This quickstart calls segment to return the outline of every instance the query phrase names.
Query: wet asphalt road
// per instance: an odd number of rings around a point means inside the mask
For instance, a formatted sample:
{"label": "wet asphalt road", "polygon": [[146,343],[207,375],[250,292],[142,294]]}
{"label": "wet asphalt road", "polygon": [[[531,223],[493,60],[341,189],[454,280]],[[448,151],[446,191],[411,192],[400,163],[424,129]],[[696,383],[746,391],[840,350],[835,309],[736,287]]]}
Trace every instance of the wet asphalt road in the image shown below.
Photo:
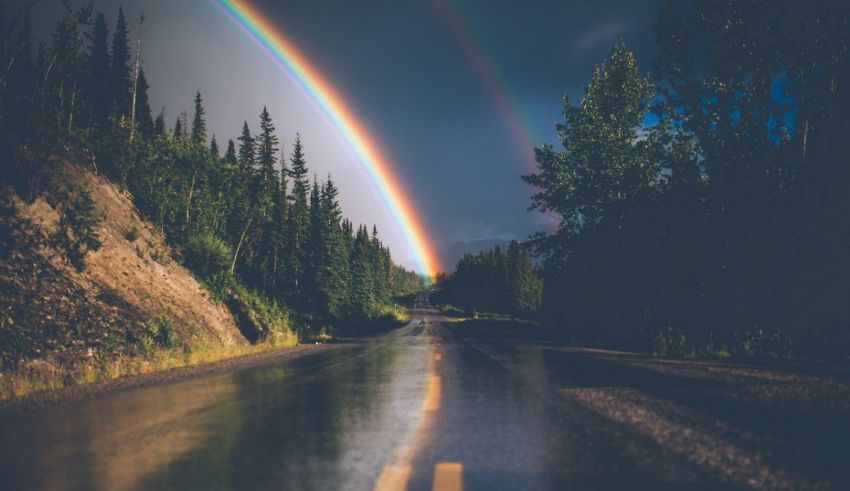
{"label": "wet asphalt road", "polygon": [[845,489],[850,477],[850,377],[843,371],[822,372],[661,360],[624,353],[566,348],[531,339],[505,341],[504,336],[451,324],[429,307],[425,295],[418,299],[408,325],[391,333],[270,365],[19,413],[0,414],[0,489],[216,489],[417,490],[440,489]]}

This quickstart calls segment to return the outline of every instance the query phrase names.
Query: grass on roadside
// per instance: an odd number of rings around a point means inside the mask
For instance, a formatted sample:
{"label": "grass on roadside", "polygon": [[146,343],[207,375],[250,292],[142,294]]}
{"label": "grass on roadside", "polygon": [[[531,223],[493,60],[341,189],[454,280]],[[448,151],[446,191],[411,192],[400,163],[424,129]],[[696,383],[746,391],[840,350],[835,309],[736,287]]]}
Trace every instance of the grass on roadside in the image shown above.
{"label": "grass on roadside", "polygon": [[0,372],[0,400],[21,397],[37,392],[65,387],[72,385],[93,383],[117,378],[157,372],[187,366],[203,364],[251,354],[255,354],[298,345],[299,341],[296,334],[288,331],[269,337],[266,341],[253,345],[226,345],[204,341],[200,341],[191,346],[163,349],[155,348],[146,354],[137,356],[123,355],[107,359],[92,358],[76,367],[65,367],[47,360],[32,360],[24,363],[20,369],[14,372]]}

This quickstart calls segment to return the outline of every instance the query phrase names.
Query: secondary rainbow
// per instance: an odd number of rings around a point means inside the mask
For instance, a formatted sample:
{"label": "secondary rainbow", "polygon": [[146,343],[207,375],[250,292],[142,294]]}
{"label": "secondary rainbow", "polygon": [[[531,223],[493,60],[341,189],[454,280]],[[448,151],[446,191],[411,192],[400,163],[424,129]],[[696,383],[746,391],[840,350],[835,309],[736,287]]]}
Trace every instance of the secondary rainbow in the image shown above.
{"label": "secondary rainbow", "polygon": [[426,240],[426,230],[417,215],[401,184],[394,174],[391,165],[365,127],[357,118],[335,89],[283,33],[264,19],[260,11],[244,1],[234,0],[213,0],[214,4],[258,43],[287,74],[293,78],[339,133],[375,185],[399,229],[416,263],[418,273],[431,277],[440,270],[441,264],[438,257]]}
{"label": "secondary rainbow", "polygon": [[500,71],[491,50],[487,51],[481,37],[474,28],[473,16],[465,14],[457,0],[430,0],[433,6],[453,35],[476,73],[483,83],[502,115],[504,121],[513,138],[517,153],[526,169],[535,172],[534,157],[535,139],[532,127],[523,111],[518,97],[511,93],[507,79]]}

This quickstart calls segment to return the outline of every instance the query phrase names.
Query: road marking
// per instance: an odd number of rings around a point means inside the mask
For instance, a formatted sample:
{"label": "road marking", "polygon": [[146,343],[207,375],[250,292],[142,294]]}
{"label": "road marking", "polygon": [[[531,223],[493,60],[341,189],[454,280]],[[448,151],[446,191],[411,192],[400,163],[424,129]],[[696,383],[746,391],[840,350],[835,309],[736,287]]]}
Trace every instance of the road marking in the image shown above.
{"label": "road marking", "polygon": [[453,462],[438,463],[435,467],[432,487],[432,491],[463,491],[462,473],[463,467],[461,463]]}
{"label": "road marking", "polygon": [[406,490],[408,481],[412,470],[410,465],[386,465],[374,487],[374,491],[402,491]]}
{"label": "road marking", "polygon": [[428,387],[424,403],[423,404],[423,411],[428,412],[438,411],[440,405],[441,387],[441,378],[437,375],[430,375]]}

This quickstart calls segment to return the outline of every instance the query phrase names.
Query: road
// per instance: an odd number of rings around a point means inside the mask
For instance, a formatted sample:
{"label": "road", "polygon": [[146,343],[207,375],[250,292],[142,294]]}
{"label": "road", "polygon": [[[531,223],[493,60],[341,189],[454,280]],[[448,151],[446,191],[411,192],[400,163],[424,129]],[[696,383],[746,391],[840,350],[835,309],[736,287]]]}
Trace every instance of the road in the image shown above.
{"label": "road", "polygon": [[483,489],[842,489],[850,480],[850,378],[847,373],[657,359],[625,353],[564,347],[532,339],[507,339],[486,330],[451,323],[430,306],[424,294],[417,299],[409,325],[388,334],[264,366],[153,387],[140,388],[21,413],[0,414],[0,484],[3,489],[209,489],[424,490]]}

